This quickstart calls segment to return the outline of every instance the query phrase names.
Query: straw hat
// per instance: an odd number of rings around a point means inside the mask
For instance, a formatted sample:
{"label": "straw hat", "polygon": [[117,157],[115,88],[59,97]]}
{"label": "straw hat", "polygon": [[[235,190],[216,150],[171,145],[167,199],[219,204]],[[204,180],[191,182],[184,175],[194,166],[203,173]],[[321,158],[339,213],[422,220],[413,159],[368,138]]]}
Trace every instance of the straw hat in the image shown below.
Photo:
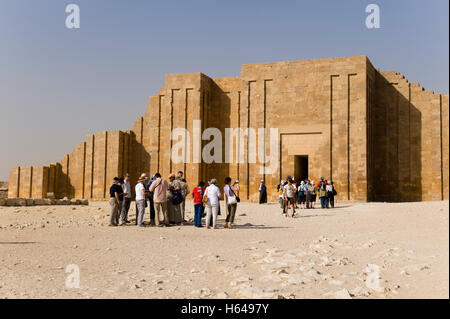
{"label": "straw hat", "polygon": [[138,180],[138,182],[143,182],[147,180],[147,177],[145,176],[141,176]]}

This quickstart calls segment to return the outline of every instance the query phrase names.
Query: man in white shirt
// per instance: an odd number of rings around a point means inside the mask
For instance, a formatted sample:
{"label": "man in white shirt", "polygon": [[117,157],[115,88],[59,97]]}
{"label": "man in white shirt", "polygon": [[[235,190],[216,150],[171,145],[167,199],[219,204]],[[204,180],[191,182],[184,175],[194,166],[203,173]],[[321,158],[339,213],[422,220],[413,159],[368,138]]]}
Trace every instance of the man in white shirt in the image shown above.
{"label": "man in white shirt", "polygon": [[130,222],[128,219],[128,214],[132,197],[131,196],[131,186],[129,180],[129,173],[125,173],[122,185],[123,192],[127,194],[124,198],[123,201],[122,206],[121,217],[122,225]]}
{"label": "man in white shirt", "polygon": [[140,177],[137,184],[135,188],[136,198],[136,211],[137,225],[140,227],[145,227],[143,223],[143,219],[145,211],[145,206],[146,198],[149,194],[149,193],[146,189],[144,184],[147,179],[146,177]]}
{"label": "man in white shirt", "polygon": [[206,216],[206,221],[207,229],[211,228],[210,227],[210,225],[211,215],[213,221],[212,225],[214,229],[217,229],[216,225],[217,217],[219,206],[219,199],[221,195],[219,187],[215,184],[217,184],[217,180],[213,178],[210,182],[210,185],[206,188],[205,193],[207,197],[206,210],[207,215]]}

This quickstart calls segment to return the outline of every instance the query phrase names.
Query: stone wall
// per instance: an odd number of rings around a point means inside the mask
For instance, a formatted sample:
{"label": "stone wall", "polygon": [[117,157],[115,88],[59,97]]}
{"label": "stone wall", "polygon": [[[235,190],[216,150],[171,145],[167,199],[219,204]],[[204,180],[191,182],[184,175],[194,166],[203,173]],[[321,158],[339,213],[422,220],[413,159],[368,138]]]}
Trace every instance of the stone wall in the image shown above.
{"label": "stone wall", "polygon": [[[335,182],[339,200],[376,201],[407,201],[448,199],[448,96],[425,91],[416,83],[410,83],[400,74],[393,71],[381,72],[374,68],[366,56],[353,57],[243,65],[240,77],[213,79],[201,73],[177,74],[166,75],[164,88],[150,98],[146,113],[136,121],[131,131],[104,131],[88,137],[58,163],[42,167],[16,167],[10,171],[9,197],[41,198],[51,191],[58,197],[105,199],[113,177],[129,172],[133,186],[142,171],[150,175],[159,171],[165,178],[170,172],[184,171],[191,188],[201,180],[205,181],[215,176],[222,187],[225,176],[241,180],[240,197],[245,200],[257,200],[259,180],[265,180],[269,191],[269,201],[277,200],[276,185],[288,175],[311,178],[316,181],[322,176]],[[252,162],[253,154],[249,150],[249,136],[239,132],[229,141],[225,139],[225,128],[278,129],[278,145],[269,146],[270,134],[266,131],[265,138],[256,141],[257,146],[264,146],[263,158],[275,153],[277,169],[269,173],[270,163]],[[209,142],[208,137],[201,139],[202,132],[209,127],[217,128],[222,134],[222,163],[208,163],[195,157],[195,150],[202,150]],[[171,151],[174,145],[184,145],[188,152],[181,154],[185,161],[177,162],[172,160]],[[170,136],[175,128],[188,129],[189,136]],[[233,142],[233,153],[226,153],[226,142]],[[234,148],[239,143],[242,149]]]}
{"label": "stone wall", "polygon": [[0,199],[3,199],[8,197],[8,184],[9,184],[8,182],[0,181]]}
{"label": "stone wall", "polygon": [[376,177],[372,184],[371,200],[384,201],[427,201],[448,199],[448,178],[449,174],[448,161],[448,95],[436,94],[431,91],[426,91],[417,83],[409,83],[402,74],[393,71],[387,72],[374,72],[375,98],[372,111],[373,117],[370,124],[373,128],[371,157],[374,165],[370,167]]}

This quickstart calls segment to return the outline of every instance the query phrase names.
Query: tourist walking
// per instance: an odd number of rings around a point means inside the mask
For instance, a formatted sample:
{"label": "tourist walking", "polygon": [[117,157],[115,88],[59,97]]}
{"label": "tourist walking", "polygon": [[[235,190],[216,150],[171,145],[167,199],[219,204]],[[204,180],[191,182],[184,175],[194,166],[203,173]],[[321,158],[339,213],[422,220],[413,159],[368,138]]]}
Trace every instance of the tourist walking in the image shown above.
{"label": "tourist walking", "polygon": [[284,187],[283,190],[284,199],[286,203],[285,216],[288,217],[289,215],[289,207],[292,207],[292,213],[291,217],[294,217],[295,213],[295,200],[297,191],[296,190],[294,185],[293,184],[293,180],[289,177],[288,176],[287,183]]}
{"label": "tourist walking", "polygon": [[264,180],[261,180],[261,182],[259,186],[259,204],[262,204],[267,203],[267,188]]}
{"label": "tourist walking", "polygon": [[109,205],[110,203],[110,222],[109,226],[118,226],[118,221],[117,223],[118,217],[120,204],[123,199],[123,190],[121,186],[120,185],[119,179],[118,177],[114,177],[112,185],[109,190],[110,196]]}
{"label": "tourist walking", "polygon": [[326,185],[322,180],[319,184],[318,191],[321,207],[322,209],[327,208],[328,208],[328,203],[327,205],[328,199],[326,188]]}
{"label": "tourist walking", "polygon": [[198,186],[193,189],[192,196],[194,199],[194,226],[197,227],[202,227],[201,222],[204,208],[203,203],[203,197],[205,193],[205,183],[201,180],[198,185]]}
{"label": "tourist walking", "polygon": [[[160,173],[155,173],[155,179],[150,186],[149,191],[153,193],[153,198],[155,209],[155,226],[169,226],[169,220],[167,204],[167,199],[168,183],[166,180],[162,179]],[[160,218],[162,214],[162,219]]]}
{"label": "tourist walking", "polygon": [[330,181],[328,185],[326,187],[328,199],[327,204],[333,208],[334,208],[335,201],[334,198],[337,194],[336,190],[335,189],[333,181]]}
{"label": "tourist walking", "polygon": [[139,178],[135,188],[136,211],[136,215],[137,225],[140,227],[146,227],[143,223],[144,216],[145,212],[146,202],[146,196],[148,196],[150,192],[146,189],[145,184],[147,177],[144,176]]}
{"label": "tourist walking", "polygon": [[232,180],[229,176],[225,178],[224,194],[226,195],[227,205],[227,214],[225,222],[225,228],[227,228],[231,229],[232,228],[232,224],[234,221],[237,208],[238,198],[235,192],[240,190],[239,189],[239,184],[235,182],[232,186],[230,184]]}
{"label": "tourist walking", "polygon": [[181,188],[181,183],[175,178],[175,174],[171,173],[168,178],[169,180],[169,188],[167,192],[167,204],[170,224],[174,224],[179,225],[183,222],[181,210],[181,204],[183,200]]}
{"label": "tourist walking", "polygon": [[128,219],[128,214],[131,202],[132,197],[131,190],[131,186],[129,180],[129,175],[127,172],[124,176],[122,185],[123,193],[125,193],[126,194],[123,199],[121,214],[121,220],[122,224],[126,224],[131,222]]}
{"label": "tourist walking", "polygon": [[212,226],[215,230],[217,228],[216,226],[217,218],[219,203],[219,198],[221,195],[219,187],[217,185],[217,180],[213,178],[213,179],[210,180],[210,185],[206,188],[205,193],[206,199],[207,197],[206,206],[206,225],[208,230],[210,227],[210,222],[212,218]]}

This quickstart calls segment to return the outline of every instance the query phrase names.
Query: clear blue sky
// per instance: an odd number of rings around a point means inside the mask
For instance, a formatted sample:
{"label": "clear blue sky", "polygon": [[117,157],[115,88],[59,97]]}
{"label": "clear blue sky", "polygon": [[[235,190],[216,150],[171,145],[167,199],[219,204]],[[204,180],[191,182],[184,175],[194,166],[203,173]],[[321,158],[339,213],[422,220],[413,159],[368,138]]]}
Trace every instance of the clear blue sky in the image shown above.
{"label": "clear blue sky", "polygon": [[[239,76],[241,64],[361,55],[368,55],[375,67],[402,72],[412,83],[418,81],[427,89],[440,93],[448,93],[449,81],[449,5],[447,0],[331,1],[285,1],[243,0],[212,1],[74,0],[70,1],[50,0],[0,0],[0,133],[1,139],[0,180],[7,180],[10,168],[16,165],[40,165],[58,161],[88,134],[101,130],[130,129],[137,117],[145,113],[149,95],[154,95],[164,84],[164,73],[202,72],[212,77]],[[81,11],[81,29],[70,30],[65,27],[65,6],[70,3],[79,4]],[[381,29],[367,29],[365,25],[365,6],[370,3],[377,3],[381,9]]]}

